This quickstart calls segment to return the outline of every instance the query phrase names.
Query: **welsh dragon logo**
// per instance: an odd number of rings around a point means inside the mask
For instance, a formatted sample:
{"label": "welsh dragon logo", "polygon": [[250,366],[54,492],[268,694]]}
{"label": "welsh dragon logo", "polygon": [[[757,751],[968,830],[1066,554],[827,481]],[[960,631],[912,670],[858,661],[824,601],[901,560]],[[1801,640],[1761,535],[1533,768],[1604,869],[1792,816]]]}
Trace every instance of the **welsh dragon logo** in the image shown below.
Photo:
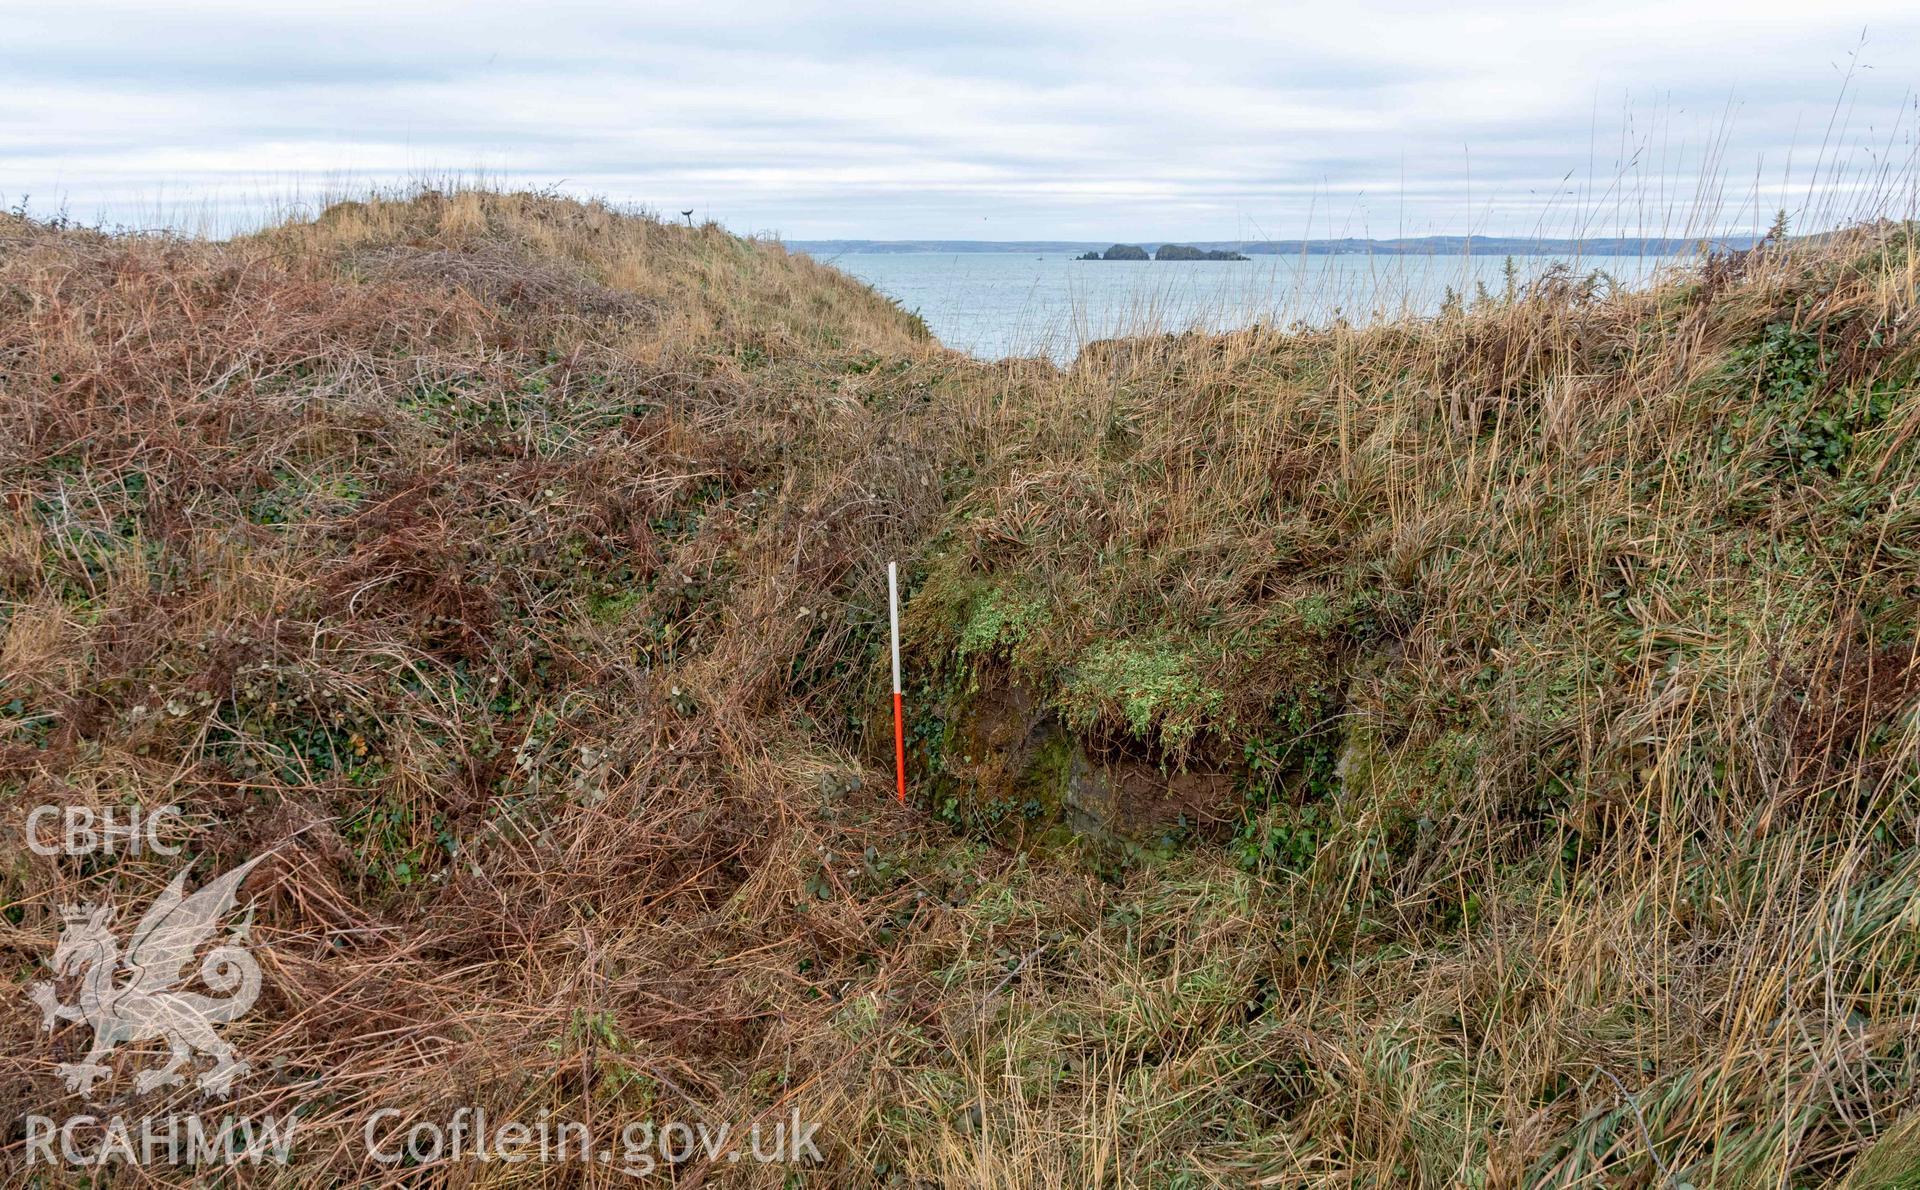
{"label": "welsh dragon logo", "polygon": [[60,1003],[54,982],[33,983],[28,993],[42,1011],[44,1029],[51,1031],[59,1020],[83,1021],[95,1030],[90,1050],[80,1062],[59,1065],[57,1071],[70,1092],[88,1097],[95,1082],[111,1072],[103,1060],[120,1044],[164,1039],[171,1056],[163,1067],[141,1071],[134,1080],[137,1092],[184,1084],[198,1054],[213,1058],[215,1064],[196,1077],[199,1089],[222,1098],[249,1068],[213,1028],[241,1017],[253,1004],[260,989],[260,969],[243,944],[250,916],[203,956],[197,976],[216,996],[177,990],[201,946],[212,939],[221,917],[234,907],[237,888],[262,856],[216,878],[189,896],[185,891],[187,871],[183,869],[153,902],[122,949],[112,929],[113,906],[77,905],[64,910],[65,927],[48,965],[57,977],[81,977],[76,1003]]}

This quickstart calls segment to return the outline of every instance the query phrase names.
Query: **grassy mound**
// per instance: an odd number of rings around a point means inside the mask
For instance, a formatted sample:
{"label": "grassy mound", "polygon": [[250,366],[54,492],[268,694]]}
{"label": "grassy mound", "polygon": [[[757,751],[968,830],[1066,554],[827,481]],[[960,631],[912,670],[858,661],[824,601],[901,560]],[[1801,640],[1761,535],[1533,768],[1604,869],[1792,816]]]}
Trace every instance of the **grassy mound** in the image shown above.
{"label": "grassy mound", "polygon": [[[630,1120],[821,1120],[822,1167],[689,1162],[681,1176],[771,1184],[1473,1184],[1889,1180],[1908,1167],[1916,1087],[1920,544],[1914,231],[1889,225],[1714,261],[1643,293],[1611,294],[1570,275],[1427,322],[1100,344],[1070,369],[965,361],[872,291],[777,247],[549,197],[463,193],[340,204],[311,221],[220,244],[0,223],[0,639],[0,796],[17,822],[35,804],[186,806],[183,856],[46,857],[9,843],[0,884],[14,982],[43,978],[69,902],[152,897],[189,858],[197,881],[271,849],[247,883],[266,992],[225,1035],[253,1064],[240,1100],[252,1114],[300,1111],[299,1170],[340,1185],[382,1181],[361,1136],[372,1112],[581,1120],[613,1148]],[[894,806],[884,764],[885,559],[905,560],[918,807]],[[82,1027],[39,1035],[23,989],[1,1024],[0,1099],[66,1115],[53,1067],[85,1052]],[[1117,846],[1083,847],[1094,792],[1146,825]],[[578,1181],[578,1166],[460,1166],[405,1176]],[[182,1089],[138,1100],[143,1113],[197,1102]]]}

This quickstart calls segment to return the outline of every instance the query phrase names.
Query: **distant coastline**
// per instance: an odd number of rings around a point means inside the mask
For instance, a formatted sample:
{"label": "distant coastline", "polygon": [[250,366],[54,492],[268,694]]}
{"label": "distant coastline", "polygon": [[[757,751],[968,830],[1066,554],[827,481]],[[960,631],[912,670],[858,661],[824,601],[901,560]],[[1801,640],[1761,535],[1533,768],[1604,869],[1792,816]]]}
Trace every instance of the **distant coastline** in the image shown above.
{"label": "distant coastline", "polygon": [[[1171,241],[1137,240],[1122,242],[1152,254],[1169,245],[1251,256],[1326,255],[1433,256],[1440,255],[1594,257],[1664,257],[1691,254],[1704,247],[1722,250],[1741,250],[1752,246],[1759,237],[1748,235],[1692,237],[1598,237],[1583,240],[1492,236],[1436,236],[1377,240],[1352,238],[1305,240]],[[1066,254],[1081,258],[1086,252],[1104,253],[1115,241],[831,240],[788,240],[787,248],[820,258],[846,254],[991,253]]]}

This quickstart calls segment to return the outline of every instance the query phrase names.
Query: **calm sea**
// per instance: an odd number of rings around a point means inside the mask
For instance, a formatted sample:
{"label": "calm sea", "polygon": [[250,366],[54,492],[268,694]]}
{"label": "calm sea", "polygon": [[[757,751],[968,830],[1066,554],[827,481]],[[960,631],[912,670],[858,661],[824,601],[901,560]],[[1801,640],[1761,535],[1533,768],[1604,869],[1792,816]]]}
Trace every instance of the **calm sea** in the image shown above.
{"label": "calm sea", "polygon": [[[1498,294],[1506,285],[1507,258],[1496,256],[1385,256],[1347,255],[1256,257],[1246,262],[1149,262],[1079,261],[1066,254],[968,253],[845,254],[822,258],[870,284],[921,316],[941,342],[984,358],[1046,354],[1065,363],[1087,341],[1124,334],[1193,328],[1229,329],[1261,322],[1283,326],[1298,320],[1320,323],[1342,315],[1357,322],[1392,313],[1437,311],[1448,289],[1471,295],[1477,281]],[[1640,284],[1668,259],[1597,257],[1568,263],[1583,275],[1600,268],[1622,284]],[[1562,258],[1531,256],[1511,258],[1521,281],[1544,272]]]}

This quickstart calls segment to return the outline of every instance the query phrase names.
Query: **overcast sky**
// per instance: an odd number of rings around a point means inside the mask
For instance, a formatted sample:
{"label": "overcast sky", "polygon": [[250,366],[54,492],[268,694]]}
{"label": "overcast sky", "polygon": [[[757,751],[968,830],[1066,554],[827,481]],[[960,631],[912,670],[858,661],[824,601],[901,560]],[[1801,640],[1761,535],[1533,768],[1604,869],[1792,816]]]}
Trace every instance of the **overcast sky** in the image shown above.
{"label": "overcast sky", "polygon": [[1920,7],[1911,0],[1404,3],[1130,5],[1125,3],[793,4],[698,0],[681,3],[385,3],[7,4],[0,8],[0,200],[120,223],[254,218],[264,205],[442,172],[483,170],[500,182],[593,194],[793,238],[1210,239],[1315,236],[1688,229],[1704,176],[1715,227],[1741,228],[1803,203],[1818,162],[1827,196],[1873,185],[1879,169],[1910,186],[1920,65]]}

